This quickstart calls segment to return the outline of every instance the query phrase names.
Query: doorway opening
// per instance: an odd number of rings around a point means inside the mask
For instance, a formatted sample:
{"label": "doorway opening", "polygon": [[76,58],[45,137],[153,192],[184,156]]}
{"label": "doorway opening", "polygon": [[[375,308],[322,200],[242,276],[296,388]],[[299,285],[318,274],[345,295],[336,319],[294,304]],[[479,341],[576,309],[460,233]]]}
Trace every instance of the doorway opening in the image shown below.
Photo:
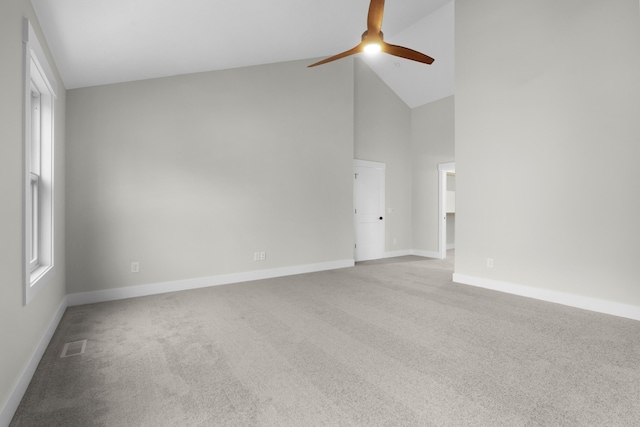
{"label": "doorway opening", "polygon": [[455,216],[456,212],[455,203],[455,162],[438,164],[439,178],[439,249],[438,254],[440,259],[446,258],[447,250],[455,248]]}

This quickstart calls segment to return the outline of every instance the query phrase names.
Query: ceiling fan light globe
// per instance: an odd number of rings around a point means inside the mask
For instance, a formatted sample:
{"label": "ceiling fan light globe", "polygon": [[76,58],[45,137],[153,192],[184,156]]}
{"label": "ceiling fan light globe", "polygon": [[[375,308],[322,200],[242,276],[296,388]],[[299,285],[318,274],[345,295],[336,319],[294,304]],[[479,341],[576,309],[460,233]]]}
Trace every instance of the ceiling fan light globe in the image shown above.
{"label": "ceiling fan light globe", "polygon": [[373,54],[377,53],[381,51],[381,46],[377,43],[370,43],[366,45],[365,44],[364,51],[369,54]]}

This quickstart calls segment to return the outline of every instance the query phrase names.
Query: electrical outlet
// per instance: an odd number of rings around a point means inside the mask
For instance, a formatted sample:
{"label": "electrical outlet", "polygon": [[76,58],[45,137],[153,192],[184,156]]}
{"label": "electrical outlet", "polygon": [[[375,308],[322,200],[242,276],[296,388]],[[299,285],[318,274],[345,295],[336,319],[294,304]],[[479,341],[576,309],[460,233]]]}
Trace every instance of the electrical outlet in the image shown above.
{"label": "electrical outlet", "polygon": [[266,259],[266,252],[262,251],[261,253],[260,251],[260,261],[265,261]]}
{"label": "electrical outlet", "polygon": [[486,264],[487,268],[493,268],[494,266],[494,262],[493,258],[487,258],[486,260]]}
{"label": "electrical outlet", "polygon": [[259,261],[260,259],[260,252],[254,252],[254,255],[253,260],[255,261]]}
{"label": "electrical outlet", "polygon": [[140,269],[140,263],[136,261],[135,262],[131,262],[131,273],[139,273]]}

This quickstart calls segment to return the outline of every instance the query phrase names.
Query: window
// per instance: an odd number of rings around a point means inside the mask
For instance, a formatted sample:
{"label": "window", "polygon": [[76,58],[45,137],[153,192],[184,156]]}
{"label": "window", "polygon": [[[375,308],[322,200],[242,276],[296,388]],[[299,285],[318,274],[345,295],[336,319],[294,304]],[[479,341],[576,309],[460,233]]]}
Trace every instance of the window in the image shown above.
{"label": "window", "polygon": [[29,21],[25,19],[24,38],[25,54],[24,141],[24,157],[25,161],[24,186],[25,196],[24,217],[24,305],[28,304],[35,295],[48,281],[54,266],[53,246],[54,238],[53,204],[54,200],[53,160],[54,148],[54,109],[56,82],[43,50]]}
{"label": "window", "polygon": [[41,120],[40,93],[31,81],[32,98],[31,96],[31,137],[29,142],[31,146],[31,152],[29,168],[30,176],[30,193],[31,206],[29,210],[31,217],[27,223],[29,238],[29,243],[31,244],[29,257],[30,261],[30,271],[36,270],[39,265],[38,232],[39,213],[38,202],[39,197],[38,190],[40,183],[40,132]]}

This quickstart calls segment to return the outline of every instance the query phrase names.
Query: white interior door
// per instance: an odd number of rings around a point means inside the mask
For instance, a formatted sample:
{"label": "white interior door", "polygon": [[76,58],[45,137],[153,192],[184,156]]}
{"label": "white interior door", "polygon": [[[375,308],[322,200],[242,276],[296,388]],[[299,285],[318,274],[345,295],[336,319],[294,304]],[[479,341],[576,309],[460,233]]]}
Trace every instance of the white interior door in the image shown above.
{"label": "white interior door", "polygon": [[385,205],[385,173],[386,165],[383,163],[355,160],[354,165],[354,214],[355,236],[354,259],[359,261],[383,258],[385,250],[385,223],[384,219]]}

